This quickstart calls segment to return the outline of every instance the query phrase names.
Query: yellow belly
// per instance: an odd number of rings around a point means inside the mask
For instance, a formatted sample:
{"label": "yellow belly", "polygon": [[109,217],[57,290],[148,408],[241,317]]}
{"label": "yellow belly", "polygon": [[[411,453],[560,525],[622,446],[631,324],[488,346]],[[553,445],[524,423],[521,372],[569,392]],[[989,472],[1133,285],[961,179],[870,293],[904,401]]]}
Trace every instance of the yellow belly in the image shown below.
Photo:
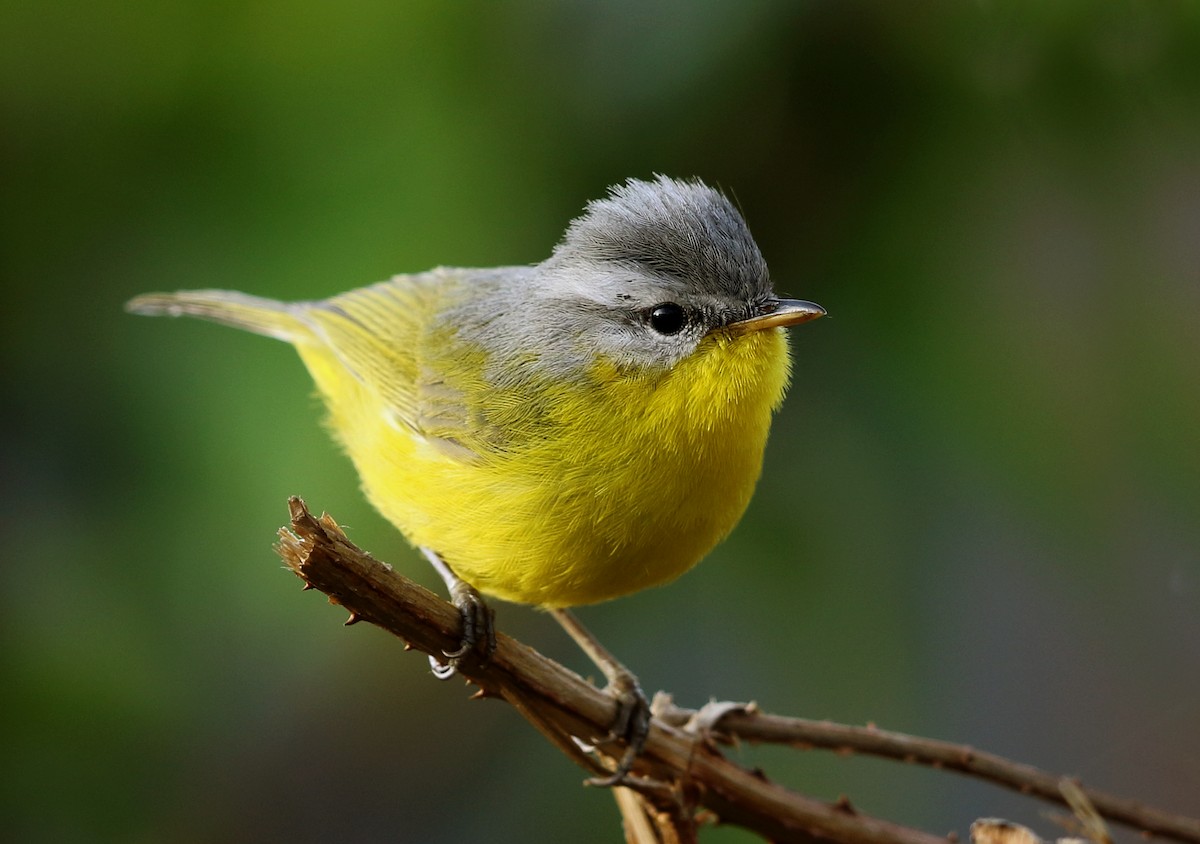
{"label": "yellow belly", "polygon": [[669,581],[693,566],[734,527],[746,508],[759,475],[771,414],[782,398],[789,370],[786,337],[778,328],[741,337],[709,336],[695,354],[667,373],[634,376],[600,364],[584,383],[546,385],[544,394],[544,435],[524,436],[519,446],[467,460],[391,421],[380,402],[352,378],[322,376],[338,365],[314,350],[301,351],[331,410],[331,425],[359,470],[367,497],[415,545],[432,548],[464,579],[482,592],[512,601],[553,607],[595,603]]}

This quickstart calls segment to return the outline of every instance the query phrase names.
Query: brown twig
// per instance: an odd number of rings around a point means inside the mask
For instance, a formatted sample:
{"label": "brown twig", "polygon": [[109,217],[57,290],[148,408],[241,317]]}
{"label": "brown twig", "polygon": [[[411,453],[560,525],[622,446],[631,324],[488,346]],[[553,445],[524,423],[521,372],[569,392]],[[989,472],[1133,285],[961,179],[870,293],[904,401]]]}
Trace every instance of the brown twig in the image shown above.
{"label": "brown twig", "polygon": [[[945,839],[793,793],[727,760],[706,740],[655,721],[629,784],[665,817],[700,806],[724,823],[740,825],[774,841],[808,844],[831,840],[848,844],[945,844]],[[458,646],[460,616],[454,607],[354,546],[330,517],[314,518],[297,497],[289,501],[292,518],[290,529],[281,530],[278,550],[285,563],[304,580],[350,612],[347,624],[366,620],[398,636],[412,647],[435,656]],[[616,714],[615,700],[574,673],[501,633],[495,651],[485,665],[469,659],[460,666],[460,674],[480,687],[480,696],[504,698],[592,775],[603,770],[595,759],[576,750],[576,740],[593,745],[597,757],[611,768],[623,749],[604,739]]]}
{"label": "brown twig", "polygon": [[[846,802],[831,804],[796,794],[724,758],[704,729],[684,729],[680,717],[689,711],[674,709],[653,720],[645,749],[636,762],[629,784],[658,826],[661,841],[676,819],[687,820],[673,825],[683,840],[694,840],[686,833],[698,808],[719,822],[742,826],[770,840],[808,844],[833,840],[845,844],[945,844],[947,839],[861,814]],[[400,637],[409,646],[438,657],[459,643],[459,613],[454,607],[354,546],[330,517],[314,518],[299,498],[289,500],[291,527],[280,530],[279,554],[296,574],[350,612],[347,624],[365,620]],[[469,658],[459,668],[461,675],[479,687],[478,696],[502,698],[591,775],[611,769],[623,750],[605,737],[617,711],[614,700],[581,677],[502,633],[495,651],[485,665]],[[771,724],[790,744],[858,748],[859,734],[844,734],[836,743],[818,730],[804,738],[795,738],[796,719],[739,715],[737,706],[720,714],[718,736],[748,729],[747,739],[765,741]],[[938,761],[927,754],[908,753],[899,757],[934,765]],[[1200,844],[1200,835],[1172,834],[1169,824],[1161,834]],[[941,744],[903,736],[924,751]],[[873,741],[898,734],[868,731]],[[827,724],[826,729],[856,730]],[[591,753],[581,749],[580,743],[591,745]]]}
{"label": "brown twig", "polygon": [[[1007,788],[1066,806],[1071,806],[1062,789],[1064,777],[964,745],[881,730],[873,726],[861,727],[761,713],[754,705],[734,704],[709,704],[717,709],[708,728],[714,740],[727,744],[737,742],[788,744],[801,749],[817,748],[871,755],[963,773]],[[1135,801],[1079,785],[1079,790],[1103,818],[1129,826],[1139,831],[1192,844],[1200,841],[1200,820],[1166,812]],[[681,726],[703,715],[704,711],[687,710],[661,700],[655,704],[655,715],[666,722]]]}

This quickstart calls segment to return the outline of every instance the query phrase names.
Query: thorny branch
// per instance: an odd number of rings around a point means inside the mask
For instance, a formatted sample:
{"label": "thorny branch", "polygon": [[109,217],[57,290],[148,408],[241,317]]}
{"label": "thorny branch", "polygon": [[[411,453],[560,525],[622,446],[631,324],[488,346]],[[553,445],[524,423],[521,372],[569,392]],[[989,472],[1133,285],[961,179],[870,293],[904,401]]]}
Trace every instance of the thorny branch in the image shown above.
{"label": "thorny branch", "polygon": [[[633,794],[617,794],[630,840],[693,841],[698,809],[722,823],[740,825],[772,841],[813,843],[831,841],[847,844],[943,844],[951,840],[864,815],[844,800],[832,804],[794,793],[724,758],[716,743],[769,742],[878,755],[966,773],[1065,805],[1061,778],[963,746],[889,732],[763,714],[751,704],[713,704],[696,712],[675,707],[665,695],[656,699],[650,735],[628,783]],[[364,620],[395,634],[409,647],[437,656],[458,646],[460,616],[454,607],[354,546],[328,514],[316,520],[298,497],[290,500],[291,526],[281,529],[277,549],[286,564],[312,588],[319,589],[350,612],[347,625]],[[479,689],[476,696],[502,698],[590,775],[605,773],[621,756],[623,749],[605,738],[616,711],[613,699],[573,672],[502,633],[493,656],[484,664],[468,659],[459,672]],[[1176,841],[1200,844],[1200,820],[1173,815],[1092,790],[1069,786],[1068,791],[1089,800],[1101,817]],[[643,807],[646,830],[636,833],[631,797]]]}
{"label": "thorny branch", "polygon": [[[960,744],[882,730],[872,726],[861,727],[761,713],[753,704],[711,705],[724,708],[709,735],[716,741],[725,744],[737,742],[787,744],[800,749],[816,748],[870,755],[959,772],[1026,794],[1069,806],[1069,798],[1063,794],[1063,777]],[[1089,788],[1080,788],[1101,817],[1151,834],[1186,842],[1200,841],[1200,820],[1168,813],[1132,800]],[[655,715],[668,723],[682,725],[705,717],[705,708],[695,711],[676,707],[667,700],[656,702]]]}

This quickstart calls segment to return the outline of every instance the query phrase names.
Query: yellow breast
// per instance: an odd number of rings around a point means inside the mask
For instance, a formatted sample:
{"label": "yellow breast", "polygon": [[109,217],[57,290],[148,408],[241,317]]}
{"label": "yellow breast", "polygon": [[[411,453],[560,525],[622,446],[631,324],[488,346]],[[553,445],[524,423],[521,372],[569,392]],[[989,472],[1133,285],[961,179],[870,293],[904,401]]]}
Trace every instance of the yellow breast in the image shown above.
{"label": "yellow breast", "polygon": [[[602,362],[580,383],[546,383],[534,387],[538,409],[533,423],[519,399],[509,403],[527,427],[511,444],[472,458],[394,422],[378,398],[345,373],[316,346],[300,350],[331,410],[331,425],[357,467],[369,500],[415,544],[433,549],[464,579],[482,592],[513,601],[555,607],[598,602],[669,581],[690,568],[734,527],[748,504],[759,475],[771,414],[783,397],[789,366],[786,336],[780,328],[732,338],[719,333],[708,336],[694,354],[670,370],[652,374],[627,372]],[[466,399],[483,416],[503,414],[506,408],[480,406],[497,398],[479,393]]]}

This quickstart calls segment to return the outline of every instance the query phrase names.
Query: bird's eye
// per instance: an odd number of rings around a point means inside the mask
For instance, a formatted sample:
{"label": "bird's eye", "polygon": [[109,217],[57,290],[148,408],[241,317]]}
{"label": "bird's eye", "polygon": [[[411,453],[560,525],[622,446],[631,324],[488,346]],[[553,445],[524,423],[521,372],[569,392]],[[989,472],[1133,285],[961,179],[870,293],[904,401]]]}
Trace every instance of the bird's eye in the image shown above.
{"label": "bird's eye", "polygon": [[676,334],[683,329],[687,321],[686,313],[680,305],[670,302],[656,305],[649,313],[649,322],[651,327],[660,334],[669,336]]}

